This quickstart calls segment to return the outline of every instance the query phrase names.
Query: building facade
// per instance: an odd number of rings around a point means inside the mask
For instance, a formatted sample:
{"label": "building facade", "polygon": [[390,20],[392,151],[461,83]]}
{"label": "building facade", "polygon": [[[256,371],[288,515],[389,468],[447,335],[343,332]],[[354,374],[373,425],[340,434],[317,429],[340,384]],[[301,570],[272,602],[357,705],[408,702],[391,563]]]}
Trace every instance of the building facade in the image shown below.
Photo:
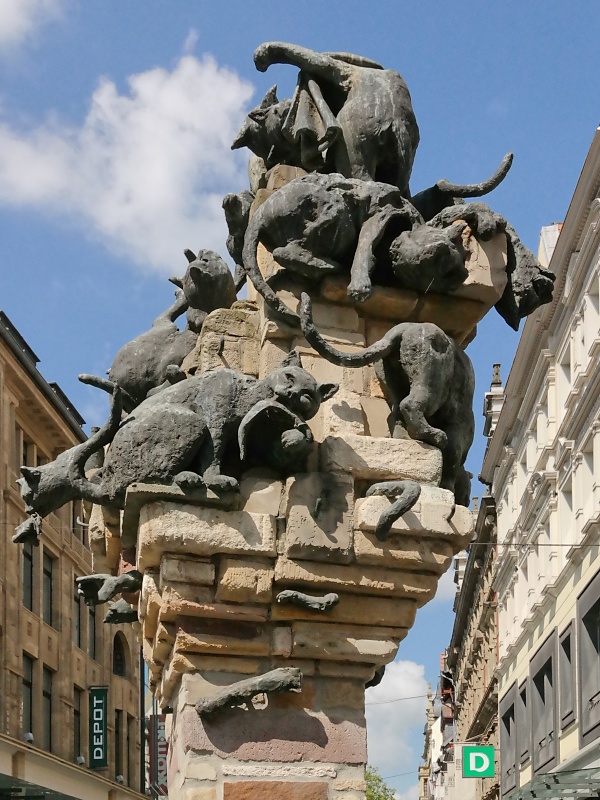
{"label": "building facade", "polygon": [[[15,527],[27,518],[16,482],[21,465],[40,466],[85,438],[81,427],[83,420],[57,385],[47,383],[36,368],[38,359],[5,314],[0,314],[0,523],[2,534],[0,548],[0,791],[20,789],[27,793],[27,782],[51,791],[50,796],[115,799],[133,796],[140,785],[139,647],[131,626],[103,624],[103,607],[87,608],[77,593],[75,578],[93,572],[82,503],[70,503],[44,519],[39,546],[14,544],[11,540]],[[92,687],[107,687],[108,766],[92,771],[89,708]]]}
{"label": "building facade", "polygon": [[563,797],[567,790],[581,789],[580,797],[594,796],[600,782],[600,378],[600,129],[594,137],[563,225],[548,226],[542,233],[540,256],[557,276],[553,301],[527,319],[507,383],[504,404],[484,460],[482,479],[489,485],[496,504],[498,553],[494,567],[493,589],[498,598],[498,679],[502,798]]}

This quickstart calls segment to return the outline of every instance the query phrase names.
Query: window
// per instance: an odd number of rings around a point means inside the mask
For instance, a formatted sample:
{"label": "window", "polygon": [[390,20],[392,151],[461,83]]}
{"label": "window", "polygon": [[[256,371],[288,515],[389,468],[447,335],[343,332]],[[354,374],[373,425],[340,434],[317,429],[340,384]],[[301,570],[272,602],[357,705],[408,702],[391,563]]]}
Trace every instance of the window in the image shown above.
{"label": "window", "polygon": [[33,543],[27,542],[23,545],[22,556],[22,601],[24,606],[29,610],[33,610],[33,584],[34,580],[33,557]]}
{"label": "window", "polygon": [[580,714],[580,729],[582,745],[587,744],[600,736],[600,574],[599,572],[579,598],[577,602],[578,632],[578,651]]}
{"label": "window", "polygon": [[127,663],[126,652],[127,644],[122,633],[118,631],[114,638],[113,647],[113,674],[125,677],[127,676]]}
{"label": "window", "polygon": [[88,653],[91,659],[96,659],[97,655],[96,648],[96,610],[95,606],[88,606]]}
{"label": "window", "polygon": [[560,712],[560,725],[562,731],[574,722],[575,718],[575,697],[574,688],[575,684],[574,667],[573,626],[571,623],[559,638],[559,690]]}
{"label": "window", "polygon": [[501,775],[501,791],[503,795],[515,788],[518,784],[517,757],[517,733],[515,717],[516,684],[513,685],[500,701],[500,753]]}
{"label": "window", "polygon": [[528,763],[530,758],[530,741],[531,735],[528,710],[529,686],[528,680],[525,680],[521,685],[518,690],[516,701],[516,719],[518,746],[519,766],[521,767]]}
{"label": "window", "polygon": [[44,550],[43,559],[43,584],[42,603],[43,621],[47,624],[53,626],[53,579],[54,559]]}
{"label": "window", "polygon": [[80,648],[82,645],[82,624],[81,603],[81,599],[78,592],[78,586],[76,582],[74,583],[73,606],[73,643]]}
{"label": "window", "polygon": [[42,718],[43,722],[42,739],[42,748],[48,751],[52,751],[52,684],[53,672],[44,666],[43,671],[42,700]]}
{"label": "window", "polygon": [[73,501],[71,504],[71,529],[74,536],[85,545],[86,544],[85,529],[81,522],[83,518],[82,507],[81,501]]}
{"label": "window", "polygon": [[73,760],[77,761],[78,757],[82,754],[82,740],[81,736],[82,730],[82,699],[83,691],[76,686],[74,687],[73,706]]}
{"label": "window", "polygon": [[22,691],[22,734],[32,733],[33,729],[33,676],[34,660],[25,654],[23,654],[23,668]]}
{"label": "window", "polygon": [[135,754],[135,750],[134,746],[136,733],[136,720],[134,716],[127,714],[127,739],[126,743],[127,765],[127,785],[134,788],[135,780],[135,762],[134,758]]}
{"label": "window", "polygon": [[556,630],[533,657],[531,664],[532,759],[534,774],[543,771],[547,771],[557,763],[557,728],[556,721],[557,705],[555,701],[556,679],[555,672]]}

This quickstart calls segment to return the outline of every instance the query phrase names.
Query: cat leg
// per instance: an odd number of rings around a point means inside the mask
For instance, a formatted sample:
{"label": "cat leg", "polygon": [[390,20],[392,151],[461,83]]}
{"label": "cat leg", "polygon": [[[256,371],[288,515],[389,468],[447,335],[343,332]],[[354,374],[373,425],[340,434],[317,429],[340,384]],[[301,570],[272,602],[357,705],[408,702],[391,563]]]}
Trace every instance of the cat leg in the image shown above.
{"label": "cat leg", "polygon": [[399,413],[411,438],[430,444],[442,450],[447,446],[447,436],[441,429],[434,427],[428,423],[425,414],[432,404],[432,399],[426,388],[412,386],[409,394],[399,405]]}
{"label": "cat leg", "polygon": [[239,491],[239,483],[235,478],[221,474],[221,467],[224,455],[226,443],[223,440],[223,431],[213,428],[209,433],[206,442],[205,450],[203,454],[203,462],[209,465],[203,470],[202,479],[207,487],[217,492],[222,491]]}

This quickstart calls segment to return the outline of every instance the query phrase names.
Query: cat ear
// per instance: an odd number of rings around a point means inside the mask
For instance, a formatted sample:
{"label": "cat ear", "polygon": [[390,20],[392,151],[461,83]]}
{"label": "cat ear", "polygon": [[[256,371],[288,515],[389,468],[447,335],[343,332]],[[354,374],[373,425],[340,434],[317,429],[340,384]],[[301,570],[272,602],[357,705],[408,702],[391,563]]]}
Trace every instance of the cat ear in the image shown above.
{"label": "cat ear", "polygon": [[321,402],[323,402],[329,399],[337,392],[339,388],[339,384],[335,383],[320,383],[318,386],[318,392]]}
{"label": "cat ear", "polygon": [[265,109],[279,102],[277,96],[277,84],[271,87],[265,95],[258,108]]}
{"label": "cat ear", "polygon": [[189,250],[191,249],[186,248],[185,250],[184,248],[184,254],[188,260],[189,264],[195,261],[197,257],[196,256],[193,251]]}
{"label": "cat ear", "polygon": [[40,477],[40,473],[39,469],[25,466],[21,466],[20,469],[22,475],[26,482],[30,486],[35,486],[39,481]]}
{"label": "cat ear", "polygon": [[290,366],[302,368],[302,364],[299,351],[297,349],[293,349],[284,359],[281,363],[279,367],[286,367]]}
{"label": "cat ear", "polygon": [[179,288],[183,290],[183,279],[175,276],[171,276],[168,280]]}
{"label": "cat ear", "polygon": [[[258,107],[249,111],[247,116],[251,120],[258,123],[264,123],[269,109],[265,108]],[[235,143],[245,141],[244,137],[237,137]],[[244,131],[245,134],[247,131]]]}

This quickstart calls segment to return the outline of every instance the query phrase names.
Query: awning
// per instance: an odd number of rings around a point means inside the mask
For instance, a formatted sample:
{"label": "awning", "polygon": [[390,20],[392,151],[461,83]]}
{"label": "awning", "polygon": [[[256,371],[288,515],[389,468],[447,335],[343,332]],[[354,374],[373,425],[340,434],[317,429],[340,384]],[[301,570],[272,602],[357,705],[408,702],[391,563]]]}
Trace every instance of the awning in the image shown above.
{"label": "awning", "polygon": [[590,798],[600,798],[600,767],[568,771],[539,774],[524,786],[506,795],[506,800],[565,800],[565,798],[577,798],[577,800],[586,800]]}
{"label": "awning", "polygon": [[18,798],[26,798],[29,800],[75,800],[72,796],[61,793],[20,779],[5,775],[0,774],[0,800],[15,800]]}

